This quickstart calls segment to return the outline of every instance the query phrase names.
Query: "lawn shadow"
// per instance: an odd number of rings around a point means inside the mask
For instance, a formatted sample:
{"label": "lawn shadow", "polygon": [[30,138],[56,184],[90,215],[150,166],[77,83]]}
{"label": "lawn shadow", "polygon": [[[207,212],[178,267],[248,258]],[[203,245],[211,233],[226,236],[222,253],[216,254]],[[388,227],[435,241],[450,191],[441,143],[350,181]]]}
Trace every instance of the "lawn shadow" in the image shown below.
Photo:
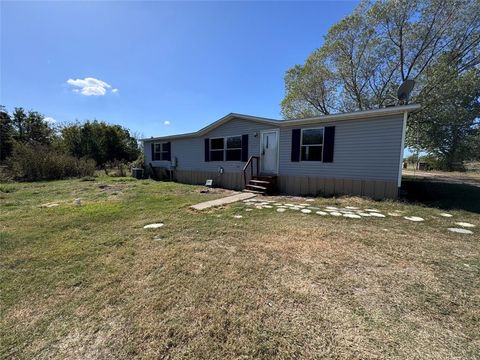
{"label": "lawn shadow", "polygon": [[410,202],[415,202],[448,210],[451,209],[459,209],[480,214],[480,187],[466,184],[447,183],[421,179],[404,178],[402,181],[402,189],[406,193],[401,197]]}

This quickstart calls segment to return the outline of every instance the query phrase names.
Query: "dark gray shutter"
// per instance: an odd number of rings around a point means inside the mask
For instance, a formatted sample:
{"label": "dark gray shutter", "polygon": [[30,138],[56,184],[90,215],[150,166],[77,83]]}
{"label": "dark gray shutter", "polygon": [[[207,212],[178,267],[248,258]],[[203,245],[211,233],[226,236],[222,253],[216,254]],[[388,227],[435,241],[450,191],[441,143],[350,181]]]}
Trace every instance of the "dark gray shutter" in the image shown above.
{"label": "dark gray shutter", "polygon": [[246,135],[242,135],[242,146],[241,161],[244,162],[248,161],[248,134],[244,134]]}
{"label": "dark gray shutter", "polygon": [[151,160],[154,161],[156,160],[155,157],[154,147],[154,143],[151,143]]}
{"label": "dark gray shutter", "polygon": [[292,133],[291,152],[291,161],[294,162],[299,162],[300,160],[300,145],[301,133],[301,129],[292,129]]}
{"label": "dark gray shutter", "polygon": [[166,142],[164,146],[166,146],[166,150],[167,154],[166,155],[166,159],[167,161],[171,161],[171,142]]}
{"label": "dark gray shutter", "polygon": [[328,126],[326,127],[325,128],[324,141],[323,158],[323,162],[329,163],[333,162],[334,150],[335,127],[336,126]]}
{"label": "dark gray shutter", "polygon": [[210,155],[209,138],[205,138],[207,139],[204,139],[205,158],[205,162],[209,162],[210,160]]}

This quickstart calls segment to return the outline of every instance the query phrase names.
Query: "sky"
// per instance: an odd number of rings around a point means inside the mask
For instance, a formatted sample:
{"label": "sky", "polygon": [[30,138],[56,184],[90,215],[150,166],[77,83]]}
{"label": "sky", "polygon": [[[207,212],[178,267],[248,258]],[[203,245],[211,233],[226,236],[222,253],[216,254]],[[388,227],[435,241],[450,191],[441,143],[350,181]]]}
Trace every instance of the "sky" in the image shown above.
{"label": "sky", "polygon": [[50,2],[0,1],[0,103],[11,112],[15,106],[42,112],[50,121],[60,124],[77,120],[96,119],[123,125],[142,137],[158,136],[195,131],[231,112],[281,119],[280,103],[284,96],[284,74],[287,69],[303,62],[311,52],[322,45],[323,37],[331,26],[352,12],[357,1],[277,2],[230,2],[54,1]]}

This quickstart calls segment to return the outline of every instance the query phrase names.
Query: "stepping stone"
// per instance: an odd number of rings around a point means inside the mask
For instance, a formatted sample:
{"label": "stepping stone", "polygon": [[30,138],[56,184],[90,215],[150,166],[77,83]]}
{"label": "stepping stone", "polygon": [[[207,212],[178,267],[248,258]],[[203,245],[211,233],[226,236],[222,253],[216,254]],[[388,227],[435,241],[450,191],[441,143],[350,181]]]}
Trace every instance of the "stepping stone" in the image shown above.
{"label": "stepping stone", "polygon": [[352,206],[347,206],[344,208],[352,210],[357,210],[360,208]]}
{"label": "stepping stone", "polygon": [[162,223],[152,223],[154,224],[149,224],[144,226],[143,228],[146,229],[155,229],[163,227],[165,225]]}
{"label": "stepping stone", "polygon": [[270,209],[274,207],[270,205],[265,205],[262,207]]}
{"label": "stepping stone", "polygon": [[287,203],[283,205],[290,207],[296,206],[294,204]]}
{"label": "stepping stone", "polygon": [[246,209],[244,210],[248,212],[250,211],[252,211],[254,210],[250,208],[248,208]]}
{"label": "stepping stone", "polygon": [[455,224],[460,226],[463,227],[472,228],[476,226],[476,225],[470,223],[464,222],[456,222]]}
{"label": "stepping stone", "polygon": [[320,210],[320,208],[318,207],[310,207],[312,206],[308,207],[308,209],[313,210]]}
{"label": "stepping stone", "polygon": [[159,236],[161,235],[157,235],[153,237],[152,240],[157,241],[159,241],[163,239]]}
{"label": "stepping stone", "polygon": [[281,206],[284,204],[279,203],[275,203],[272,205],[277,206]]}
{"label": "stepping stone", "polygon": [[237,219],[243,218],[243,216],[241,215],[234,215],[233,217]]}
{"label": "stepping stone", "polygon": [[380,213],[373,212],[369,214],[372,216],[382,218],[386,218],[384,217],[386,216]]}
{"label": "stepping stone", "polygon": [[453,215],[448,213],[440,213],[439,215],[443,217],[447,217],[448,218],[453,217]]}
{"label": "stepping stone", "polygon": [[379,210],[375,209],[364,209],[364,211],[371,212],[381,212]]}
{"label": "stepping stone", "polygon": [[398,217],[402,215],[398,213],[388,213],[389,216]]}
{"label": "stepping stone", "polygon": [[297,211],[302,209],[299,207],[290,207],[291,210],[297,210]]}
{"label": "stepping stone", "polygon": [[326,209],[331,210],[338,210],[338,208],[336,207],[331,206],[327,206]]}
{"label": "stepping stone", "polygon": [[424,221],[424,219],[420,217],[414,216],[409,217],[405,216],[404,219],[415,222],[420,222]]}
{"label": "stepping stone", "polygon": [[258,205],[254,207],[257,209],[263,209],[263,207],[262,206],[258,206]]}
{"label": "stepping stone", "polygon": [[357,214],[363,217],[370,217],[373,216],[369,213],[361,212],[357,212]]}
{"label": "stepping stone", "polygon": [[302,209],[301,212],[307,214],[311,213],[312,211],[308,209]]}
{"label": "stepping stone", "polygon": [[299,205],[301,206],[305,206],[303,207],[310,206],[310,204],[308,203],[303,203],[301,204]]}
{"label": "stepping stone", "polygon": [[328,213],[323,211],[316,211],[316,214],[324,216],[329,214]]}
{"label": "stepping stone", "polygon": [[338,212],[337,212],[333,211],[335,212],[330,212],[330,215],[335,216],[342,216],[342,213]]}
{"label": "stepping stone", "polygon": [[472,234],[474,233],[470,230],[465,229],[461,228],[448,228],[449,231],[457,233],[466,234]]}
{"label": "stepping stone", "polygon": [[344,212],[343,216],[349,218],[357,219],[361,219],[361,216],[351,213],[347,213],[346,215]]}
{"label": "stepping stone", "polygon": [[282,213],[286,211],[288,209],[284,208],[277,208],[276,211]]}

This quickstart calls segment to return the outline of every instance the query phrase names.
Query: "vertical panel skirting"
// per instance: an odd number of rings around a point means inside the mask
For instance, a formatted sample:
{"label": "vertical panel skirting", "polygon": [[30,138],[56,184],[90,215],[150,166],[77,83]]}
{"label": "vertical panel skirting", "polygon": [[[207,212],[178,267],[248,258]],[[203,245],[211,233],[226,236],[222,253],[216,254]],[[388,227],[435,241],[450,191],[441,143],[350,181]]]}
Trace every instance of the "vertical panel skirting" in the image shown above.
{"label": "vertical panel skirting", "polygon": [[309,196],[334,196],[349,195],[370,197],[375,199],[396,198],[398,194],[398,189],[395,181],[368,180],[350,179],[333,179],[309,176],[278,176],[278,191],[283,194]]}

